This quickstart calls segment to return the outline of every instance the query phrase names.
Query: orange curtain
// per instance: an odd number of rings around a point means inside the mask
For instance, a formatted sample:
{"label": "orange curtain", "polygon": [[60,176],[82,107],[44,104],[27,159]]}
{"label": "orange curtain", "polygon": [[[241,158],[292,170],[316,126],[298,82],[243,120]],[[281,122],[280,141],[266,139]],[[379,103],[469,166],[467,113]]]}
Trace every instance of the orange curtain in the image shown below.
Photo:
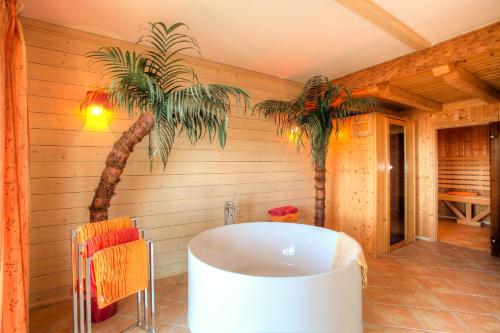
{"label": "orange curtain", "polygon": [[0,333],[28,332],[28,305],[29,299],[28,276],[29,255],[28,251],[29,223],[29,190],[28,131],[26,83],[26,62],[23,32],[17,15],[20,10],[20,5],[17,0],[0,0],[0,180],[2,190],[0,196],[0,211],[1,215],[0,242],[1,251],[0,262],[0,316],[1,322]]}

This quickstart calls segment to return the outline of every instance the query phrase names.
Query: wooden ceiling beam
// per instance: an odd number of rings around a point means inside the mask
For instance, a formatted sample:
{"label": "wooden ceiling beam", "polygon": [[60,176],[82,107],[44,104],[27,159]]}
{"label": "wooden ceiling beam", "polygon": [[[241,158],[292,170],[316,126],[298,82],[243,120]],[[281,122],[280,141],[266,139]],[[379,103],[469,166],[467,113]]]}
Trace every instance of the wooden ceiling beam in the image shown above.
{"label": "wooden ceiling beam", "polygon": [[352,11],[386,32],[390,35],[414,49],[419,50],[431,46],[430,42],[428,41],[398,19],[370,0],[335,0],[340,4]]}
{"label": "wooden ceiling beam", "polygon": [[406,55],[333,80],[334,83],[344,85],[352,89],[363,88],[407,77],[422,72],[431,70],[435,67],[441,65],[458,62],[486,52],[492,52],[500,49],[500,21],[496,23],[451,39],[422,50]]}
{"label": "wooden ceiling beam", "polygon": [[411,92],[388,83],[383,83],[376,86],[377,87],[378,95],[380,98],[408,106],[427,111],[438,111],[442,110],[442,104],[417,94]]}
{"label": "wooden ceiling beam", "polygon": [[[365,97],[370,97],[377,98],[393,102],[417,109],[427,111],[439,111],[443,109],[443,104],[437,102],[399,87],[392,85],[389,82],[380,84],[361,89],[356,89],[352,91],[352,96],[356,98]],[[332,102],[332,106],[337,106],[343,101],[345,96],[340,95],[338,99]]]}
{"label": "wooden ceiling beam", "polygon": [[500,101],[500,92],[483,81],[477,78],[469,72],[462,68],[453,64],[449,64],[436,67],[432,70],[435,77],[440,78],[447,84],[469,95],[474,98],[480,99],[486,103],[495,103]]}

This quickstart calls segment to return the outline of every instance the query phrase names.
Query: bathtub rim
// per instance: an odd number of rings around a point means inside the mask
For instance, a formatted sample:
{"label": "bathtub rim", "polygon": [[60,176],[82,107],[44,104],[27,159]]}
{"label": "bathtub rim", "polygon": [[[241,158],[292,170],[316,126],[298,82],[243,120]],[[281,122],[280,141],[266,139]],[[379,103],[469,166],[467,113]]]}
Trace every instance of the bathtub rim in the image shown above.
{"label": "bathtub rim", "polygon": [[[351,259],[348,265],[337,269],[319,273],[304,275],[282,276],[276,276],[256,275],[246,274],[225,269],[212,265],[202,260],[193,253],[191,249],[192,243],[195,238],[207,232],[222,228],[239,225],[240,224],[254,223],[265,224],[284,223],[292,225],[297,223],[276,222],[266,221],[257,221],[253,222],[247,222],[230,225],[225,225],[212,228],[201,233],[193,237],[193,239],[189,242],[188,247],[188,263],[191,257],[195,259],[200,263],[218,271],[226,273],[230,273],[240,277],[260,279],[299,279],[318,278],[329,275],[335,274],[335,273],[347,270],[353,265],[359,266],[358,265],[355,258]],[[323,229],[329,232],[340,234],[341,232],[315,226],[301,224],[301,226],[312,228],[318,228]],[[358,242],[348,235],[347,236],[358,245],[360,250],[362,251],[361,247]],[[333,259],[332,262],[333,265]]]}

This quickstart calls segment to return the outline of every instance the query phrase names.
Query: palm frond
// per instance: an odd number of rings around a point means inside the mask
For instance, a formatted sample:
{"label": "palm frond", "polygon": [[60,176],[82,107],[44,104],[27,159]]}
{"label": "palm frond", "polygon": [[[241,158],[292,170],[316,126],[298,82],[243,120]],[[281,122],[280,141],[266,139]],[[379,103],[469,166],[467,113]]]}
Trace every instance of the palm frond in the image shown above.
{"label": "palm frond", "polygon": [[191,50],[199,53],[199,46],[197,40],[179,30],[188,27],[181,22],[169,26],[161,22],[150,23],[142,30],[145,34],[137,41],[149,47],[147,51],[141,53],[122,50],[117,47],[105,47],[88,53],[95,63],[99,63],[110,78],[105,88],[109,100],[114,106],[126,108],[131,115],[135,110],[142,112],[153,111],[155,118],[155,124],[149,138],[149,157],[151,162],[158,155],[165,167],[176,137],[185,132],[193,145],[207,135],[212,142],[217,136],[222,147],[225,145],[227,137],[227,126],[232,102],[246,111],[249,106],[249,95],[242,89],[228,85],[216,84],[200,85],[194,71],[186,62],[181,53]]}
{"label": "palm frond", "polygon": [[[302,139],[304,134],[309,140],[312,161],[319,164],[324,169],[330,138],[333,132],[337,135],[347,119],[351,117],[366,113],[377,111],[379,107],[377,101],[371,98],[354,98],[350,90],[345,87],[333,84],[326,76],[315,76],[306,82],[303,89],[297,98],[291,101],[266,100],[255,105],[254,110],[268,119],[274,120],[279,135],[285,136],[293,130],[297,139],[295,141],[299,150],[303,144]],[[335,102],[341,100],[340,104]]]}
{"label": "palm frond", "polygon": [[296,100],[288,101],[266,100],[255,105],[253,111],[254,114],[262,114],[265,118],[273,120],[276,124],[277,132],[280,136],[284,136],[297,126],[296,123],[297,117],[299,117],[302,111],[302,104],[297,102]]}

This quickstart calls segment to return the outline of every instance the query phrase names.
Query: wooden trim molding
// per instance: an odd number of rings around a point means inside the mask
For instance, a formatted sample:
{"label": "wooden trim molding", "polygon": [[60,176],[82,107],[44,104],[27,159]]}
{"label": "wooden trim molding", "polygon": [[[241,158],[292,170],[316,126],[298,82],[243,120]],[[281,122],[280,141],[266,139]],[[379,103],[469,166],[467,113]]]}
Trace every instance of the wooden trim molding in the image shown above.
{"label": "wooden trim molding", "polygon": [[390,35],[404,43],[410,47],[417,50],[423,49],[431,46],[431,43],[424,38],[398,19],[370,0],[335,0],[340,4],[352,11],[386,32]]}
{"label": "wooden trim molding", "polygon": [[368,68],[333,80],[335,83],[344,85],[354,89],[367,87],[413,75],[424,71],[431,70],[437,66],[460,61],[482,53],[494,51],[500,49],[500,22],[496,22],[488,26],[479,29],[456,37],[433,46]]}

